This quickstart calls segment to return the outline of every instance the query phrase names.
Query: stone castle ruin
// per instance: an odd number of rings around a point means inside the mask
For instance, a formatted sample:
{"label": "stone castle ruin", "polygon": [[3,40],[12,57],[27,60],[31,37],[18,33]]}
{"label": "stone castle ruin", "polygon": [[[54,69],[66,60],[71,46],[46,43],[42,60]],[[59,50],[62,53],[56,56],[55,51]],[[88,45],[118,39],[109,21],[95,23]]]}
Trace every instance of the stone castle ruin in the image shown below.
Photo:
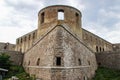
{"label": "stone castle ruin", "polygon": [[[20,52],[22,52],[18,54],[23,54],[24,56],[22,60],[20,58],[19,62],[22,62],[22,64],[26,72],[35,77],[41,80],[90,80],[95,74],[95,72],[98,66],[101,66],[113,68],[120,69],[120,44],[113,44],[88,31],[82,28],[82,23],[81,21],[82,15],[80,11],[74,8],[69,6],[59,5],[55,5],[53,6],[49,6],[45,8],[42,9],[38,14],[38,28],[35,30],[18,38],[16,41],[16,43],[15,47],[13,51]],[[4,47],[2,47],[4,51],[5,51]],[[111,64],[110,61],[114,63]]]}

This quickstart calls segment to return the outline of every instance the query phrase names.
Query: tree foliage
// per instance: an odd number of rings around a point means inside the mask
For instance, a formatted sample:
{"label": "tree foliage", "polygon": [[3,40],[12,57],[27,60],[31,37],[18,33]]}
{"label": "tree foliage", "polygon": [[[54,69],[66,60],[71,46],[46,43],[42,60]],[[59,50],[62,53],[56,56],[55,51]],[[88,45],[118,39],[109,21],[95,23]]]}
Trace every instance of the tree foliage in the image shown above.
{"label": "tree foliage", "polygon": [[3,53],[1,54],[0,55],[0,68],[9,69],[11,65],[11,61],[8,59],[10,59],[10,55],[9,57],[7,54]]}

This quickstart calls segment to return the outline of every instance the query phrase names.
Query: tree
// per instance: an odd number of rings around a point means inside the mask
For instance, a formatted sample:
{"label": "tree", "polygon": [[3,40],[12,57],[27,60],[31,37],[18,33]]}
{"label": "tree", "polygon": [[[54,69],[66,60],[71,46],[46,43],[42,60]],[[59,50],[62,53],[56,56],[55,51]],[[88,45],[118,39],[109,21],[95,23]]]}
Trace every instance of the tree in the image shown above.
{"label": "tree", "polygon": [[0,55],[0,68],[9,69],[11,65],[11,61],[9,60],[10,56],[6,55],[8,54],[3,53],[1,54]]}

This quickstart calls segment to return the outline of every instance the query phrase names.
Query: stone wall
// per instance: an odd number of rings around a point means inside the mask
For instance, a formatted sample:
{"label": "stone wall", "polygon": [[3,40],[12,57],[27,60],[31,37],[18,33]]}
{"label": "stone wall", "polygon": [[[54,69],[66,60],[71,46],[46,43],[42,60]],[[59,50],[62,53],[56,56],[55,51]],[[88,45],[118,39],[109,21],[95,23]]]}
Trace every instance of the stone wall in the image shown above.
{"label": "stone wall", "polygon": [[19,51],[23,53],[25,53],[33,44],[37,38],[37,30],[35,30],[22,36],[16,39],[16,44],[15,51]]}
{"label": "stone wall", "polygon": [[85,44],[91,49],[95,52],[100,52],[109,51],[113,51],[113,48],[112,43],[109,42],[94,34],[84,29],[82,29],[83,33],[81,34],[83,34],[83,38],[82,38]]}
{"label": "stone wall", "polygon": [[[45,35],[41,37],[36,44],[33,45],[25,54],[24,58],[24,62],[23,64],[25,69],[30,75],[34,75],[38,78],[40,78],[44,80],[72,80],[79,79],[84,80],[84,77],[90,78],[91,79],[94,75],[97,68],[96,60],[95,57],[94,53],[81,42],[80,38],[76,38],[77,36],[73,33],[71,33],[70,29],[68,26],[64,26],[65,25],[61,26],[54,26],[51,30],[44,34]],[[61,64],[59,67],[56,63],[56,57],[61,57]]]}
{"label": "stone wall", "polygon": [[14,52],[15,48],[15,44],[7,43],[0,42],[0,50],[13,50]]}
{"label": "stone wall", "polygon": [[[26,71],[27,72],[31,75],[34,75],[38,78],[42,78],[44,80],[51,80],[51,74],[50,69],[46,69],[45,67],[49,67],[53,66],[54,54],[54,47],[55,41],[56,35],[55,37],[56,32],[57,31],[55,31],[51,33],[50,34],[51,30],[53,30],[51,26],[50,28],[52,29],[47,28],[45,32],[47,32],[42,36],[41,36],[39,40],[25,53],[24,57],[24,61],[23,65]],[[43,67],[42,69],[39,67]]]}
{"label": "stone wall", "polygon": [[6,54],[10,56],[10,60],[11,60],[13,64],[18,65],[22,65],[23,61],[23,54],[20,53],[22,52],[12,51],[4,50],[0,50],[0,56],[2,52],[3,53]]}
{"label": "stone wall", "polygon": [[115,43],[117,44],[113,44],[113,50],[116,51],[120,50],[120,43]]}
{"label": "stone wall", "polygon": [[[66,73],[67,77],[66,75],[66,80],[75,80],[78,78],[82,80],[84,80],[84,77],[86,77],[90,79],[94,76],[95,72],[95,71],[97,68],[95,56],[91,49],[90,49],[84,44],[79,36],[78,36],[72,31],[71,30],[68,26],[63,25],[58,27],[58,31],[60,34],[60,31],[62,36],[63,42],[62,41],[63,52],[63,56],[64,66],[67,67],[71,67],[73,68],[73,72],[70,70],[72,70],[71,68],[65,71],[68,73]],[[61,54],[61,52],[60,52],[56,54]],[[58,49],[57,51],[59,51]],[[75,76],[72,76],[73,75]],[[79,76],[80,75],[82,76]],[[70,78],[71,76],[71,79]]]}
{"label": "stone wall", "polygon": [[120,50],[118,51],[107,52],[97,53],[96,56],[97,62],[99,66],[111,68],[116,69],[120,69]]}

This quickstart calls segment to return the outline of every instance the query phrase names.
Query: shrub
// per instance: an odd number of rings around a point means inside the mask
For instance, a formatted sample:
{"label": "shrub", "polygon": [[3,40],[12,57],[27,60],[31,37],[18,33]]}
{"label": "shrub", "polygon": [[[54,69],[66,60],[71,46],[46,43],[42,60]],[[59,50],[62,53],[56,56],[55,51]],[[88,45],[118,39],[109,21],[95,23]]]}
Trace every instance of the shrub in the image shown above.
{"label": "shrub", "polygon": [[11,65],[11,61],[9,60],[10,56],[6,55],[8,54],[2,53],[0,56],[0,68],[9,69]]}
{"label": "shrub", "polygon": [[96,70],[96,74],[93,80],[120,80],[120,70],[116,70],[102,67],[99,67],[97,71]]}

